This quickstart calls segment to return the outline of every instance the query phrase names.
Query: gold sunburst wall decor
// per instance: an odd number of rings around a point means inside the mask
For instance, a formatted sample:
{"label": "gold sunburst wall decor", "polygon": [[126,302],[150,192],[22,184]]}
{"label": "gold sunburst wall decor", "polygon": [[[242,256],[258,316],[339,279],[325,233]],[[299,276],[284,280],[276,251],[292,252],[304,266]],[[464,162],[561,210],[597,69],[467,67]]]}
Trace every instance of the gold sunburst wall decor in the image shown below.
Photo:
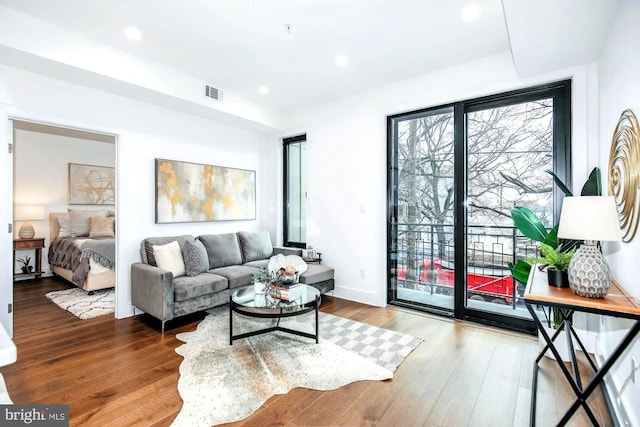
{"label": "gold sunburst wall decor", "polygon": [[640,199],[637,194],[640,187],[640,126],[637,118],[631,109],[627,109],[622,112],[614,132],[610,151],[608,171],[608,188],[609,194],[615,197],[621,231],[623,235],[622,240],[629,243],[637,233],[640,213]]}

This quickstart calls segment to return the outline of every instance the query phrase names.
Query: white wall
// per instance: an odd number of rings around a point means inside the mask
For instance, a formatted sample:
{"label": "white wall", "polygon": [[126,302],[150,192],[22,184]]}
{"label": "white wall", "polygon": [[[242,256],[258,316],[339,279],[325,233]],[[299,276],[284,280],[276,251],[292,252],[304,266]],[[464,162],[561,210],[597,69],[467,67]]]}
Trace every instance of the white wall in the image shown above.
{"label": "white wall", "polygon": [[[117,217],[117,298],[116,317],[131,316],[129,268],[130,264],[139,260],[139,245],[144,236],[215,233],[241,230],[268,229],[276,245],[281,235],[281,168],[282,160],[280,140],[276,136],[231,126],[169,110],[5,66],[0,66],[0,133],[7,131],[10,117],[26,119],[118,135],[116,147],[117,189],[116,213]],[[181,224],[154,224],[154,161],[156,157],[256,170],[257,187],[257,219],[253,221],[237,221]],[[0,247],[11,245],[10,235],[0,234]],[[5,278],[10,266],[2,262],[0,273]],[[4,209],[10,209],[9,202]]]}
{"label": "white wall", "polygon": [[[45,237],[45,247],[43,251],[42,265],[45,276],[50,274],[47,252],[50,243],[49,222],[48,216],[50,212],[64,212],[70,207],[81,209],[95,209],[100,208],[95,206],[71,206],[67,204],[68,174],[68,163],[74,163],[115,167],[116,145],[107,143],[17,129],[14,133],[14,201],[15,205],[28,204],[44,205],[45,219],[41,221],[31,221],[37,237]],[[13,236],[17,238],[19,228],[23,223],[16,221]],[[14,268],[18,271],[20,266],[16,264]],[[20,256],[27,254],[21,251]],[[104,208],[113,208],[111,205]]]}
{"label": "white wall", "polygon": [[593,99],[593,82],[597,77],[597,66],[591,64],[522,80],[517,80],[510,55],[500,55],[356,95],[342,100],[301,112],[295,116],[289,134],[306,131],[308,143],[308,242],[321,252],[327,264],[336,268],[336,296],[376,305],[386,305],[386,258],[387,246],[386,223],[387,196],[386,183],[387,170],[386,117],[389,115],[573,77],[573,182],[585,182],[588,172],[595,164],[588,161],[589,155],[595,160],[597,156],[597,126],[589,117],[593,108],[597,109]]}
{"label": "white wall", "polygon": [[182,109],[196,115],[233,125],[243,122],[258,130],[280,127],[282,115],[274,110],[266,110],[228,91],[224,90],[224,102],[216,102],[204,96],[204,81],[176,70],[128,54],[68,30],[0,5],[0,55],[22,69],[43,74],[73,83],[80,82],[86,86],[140,99],[170,108]]}
{"label": "white wall", "polygon": [[[608,182],[608,173],[609,151],[614,130],[621,113],[630,107],[640,119],[640,48],[640,25],[640,4],[635,0],[622,0],[620,8],[600,61],[599,95],[600,99],[599,117],[600,131],[600,148],[599,157],[604,181]],[[616,365],[610,388],[614,390],[614,402],[620,404],[631,425],[640,425],[640,379],[634,384],[631,380],[631,356],[640,364],[640,344],[637,337],[633,349],[625,355],[623,362]],[[637,260],[640,249],[640,233],[629,243],[611,244],[606,246],[610,253],[608,257],[614,276],[631,294],[640,300],[640,265]],[[601,318],[600,349],[604,354],[609,354],[630,326],[631,322],[609,318]],[[640,371],[635,371],[636,378],[640,378]],[[640,165],[635,165],[636,171]]]}

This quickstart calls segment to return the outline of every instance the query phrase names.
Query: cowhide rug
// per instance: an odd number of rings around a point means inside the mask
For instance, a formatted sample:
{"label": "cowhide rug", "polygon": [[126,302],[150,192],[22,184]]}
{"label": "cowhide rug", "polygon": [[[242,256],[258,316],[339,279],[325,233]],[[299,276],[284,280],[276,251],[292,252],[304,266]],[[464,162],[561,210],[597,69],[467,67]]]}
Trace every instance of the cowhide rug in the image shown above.
{"label": "cowhide rug", "polygon": [[[183,400],[183,407],[174,421],[173,426],[208,426],[240,420],[249,416],[273,395],[286,393],[293,388],[300,387],[318,390],[332,390],[356,381],[390,379],[399,363],[420,343],[421,339],[324,313],[320,313],[320,343],[316,344],[313,340],[284,333],[276,332],[238,340],[229,346],[229,307],[220,307],[213,310],[198,326],[196,331],[178,334],[177,338],[186,343],[175,350],[185,358],[180,367],[178,390]],[[264,327],[269,320],[249,318],[234,313],[234,334]],[[312,332],[314,323],[313,312],[302,316],[283,320],[287,327]]]}

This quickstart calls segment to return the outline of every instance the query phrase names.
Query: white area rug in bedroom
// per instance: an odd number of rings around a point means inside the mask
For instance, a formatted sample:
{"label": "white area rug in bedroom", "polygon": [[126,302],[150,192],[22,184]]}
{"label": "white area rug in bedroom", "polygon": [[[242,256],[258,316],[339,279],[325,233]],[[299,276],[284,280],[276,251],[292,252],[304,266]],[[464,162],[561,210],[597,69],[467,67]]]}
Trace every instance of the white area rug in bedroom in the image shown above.
{"label": "white area rug in bedroom", "polygon": [[84,320],[112,313],[114,313],[115,307],[115,290],[112,288],[93,291],[93,295],[89,295],[89,293],[79,288],[74,288],[60,291],[51,291],[45,295],[60,307],[79,318]]}

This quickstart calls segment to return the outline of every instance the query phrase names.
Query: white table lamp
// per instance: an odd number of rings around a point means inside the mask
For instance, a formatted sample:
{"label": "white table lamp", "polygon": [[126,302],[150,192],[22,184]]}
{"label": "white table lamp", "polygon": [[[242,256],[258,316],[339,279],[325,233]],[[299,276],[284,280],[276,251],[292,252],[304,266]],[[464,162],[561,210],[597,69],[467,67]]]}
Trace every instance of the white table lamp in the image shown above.
{"label": "white table lamp", "polygon": [[32,239],[35,235],[35,231],[30,221],[43,220],[44,218],[44,206],[40,205],[16,205],[14,208],[14,219],[20,221],[24,221],[18,232],[18,237],[21,239]]}
{"label": "white table lamp", "polygon": [[579,197],[564,197],[558,232],[558,238],[584,241],[572,258],[568,270],[569,284],[574,293],[581,296],[593,298],[605,298],[611,282],[611,277],[608,264],[597,246],[597,241],[621,241],[614,196],[581,196]]}

